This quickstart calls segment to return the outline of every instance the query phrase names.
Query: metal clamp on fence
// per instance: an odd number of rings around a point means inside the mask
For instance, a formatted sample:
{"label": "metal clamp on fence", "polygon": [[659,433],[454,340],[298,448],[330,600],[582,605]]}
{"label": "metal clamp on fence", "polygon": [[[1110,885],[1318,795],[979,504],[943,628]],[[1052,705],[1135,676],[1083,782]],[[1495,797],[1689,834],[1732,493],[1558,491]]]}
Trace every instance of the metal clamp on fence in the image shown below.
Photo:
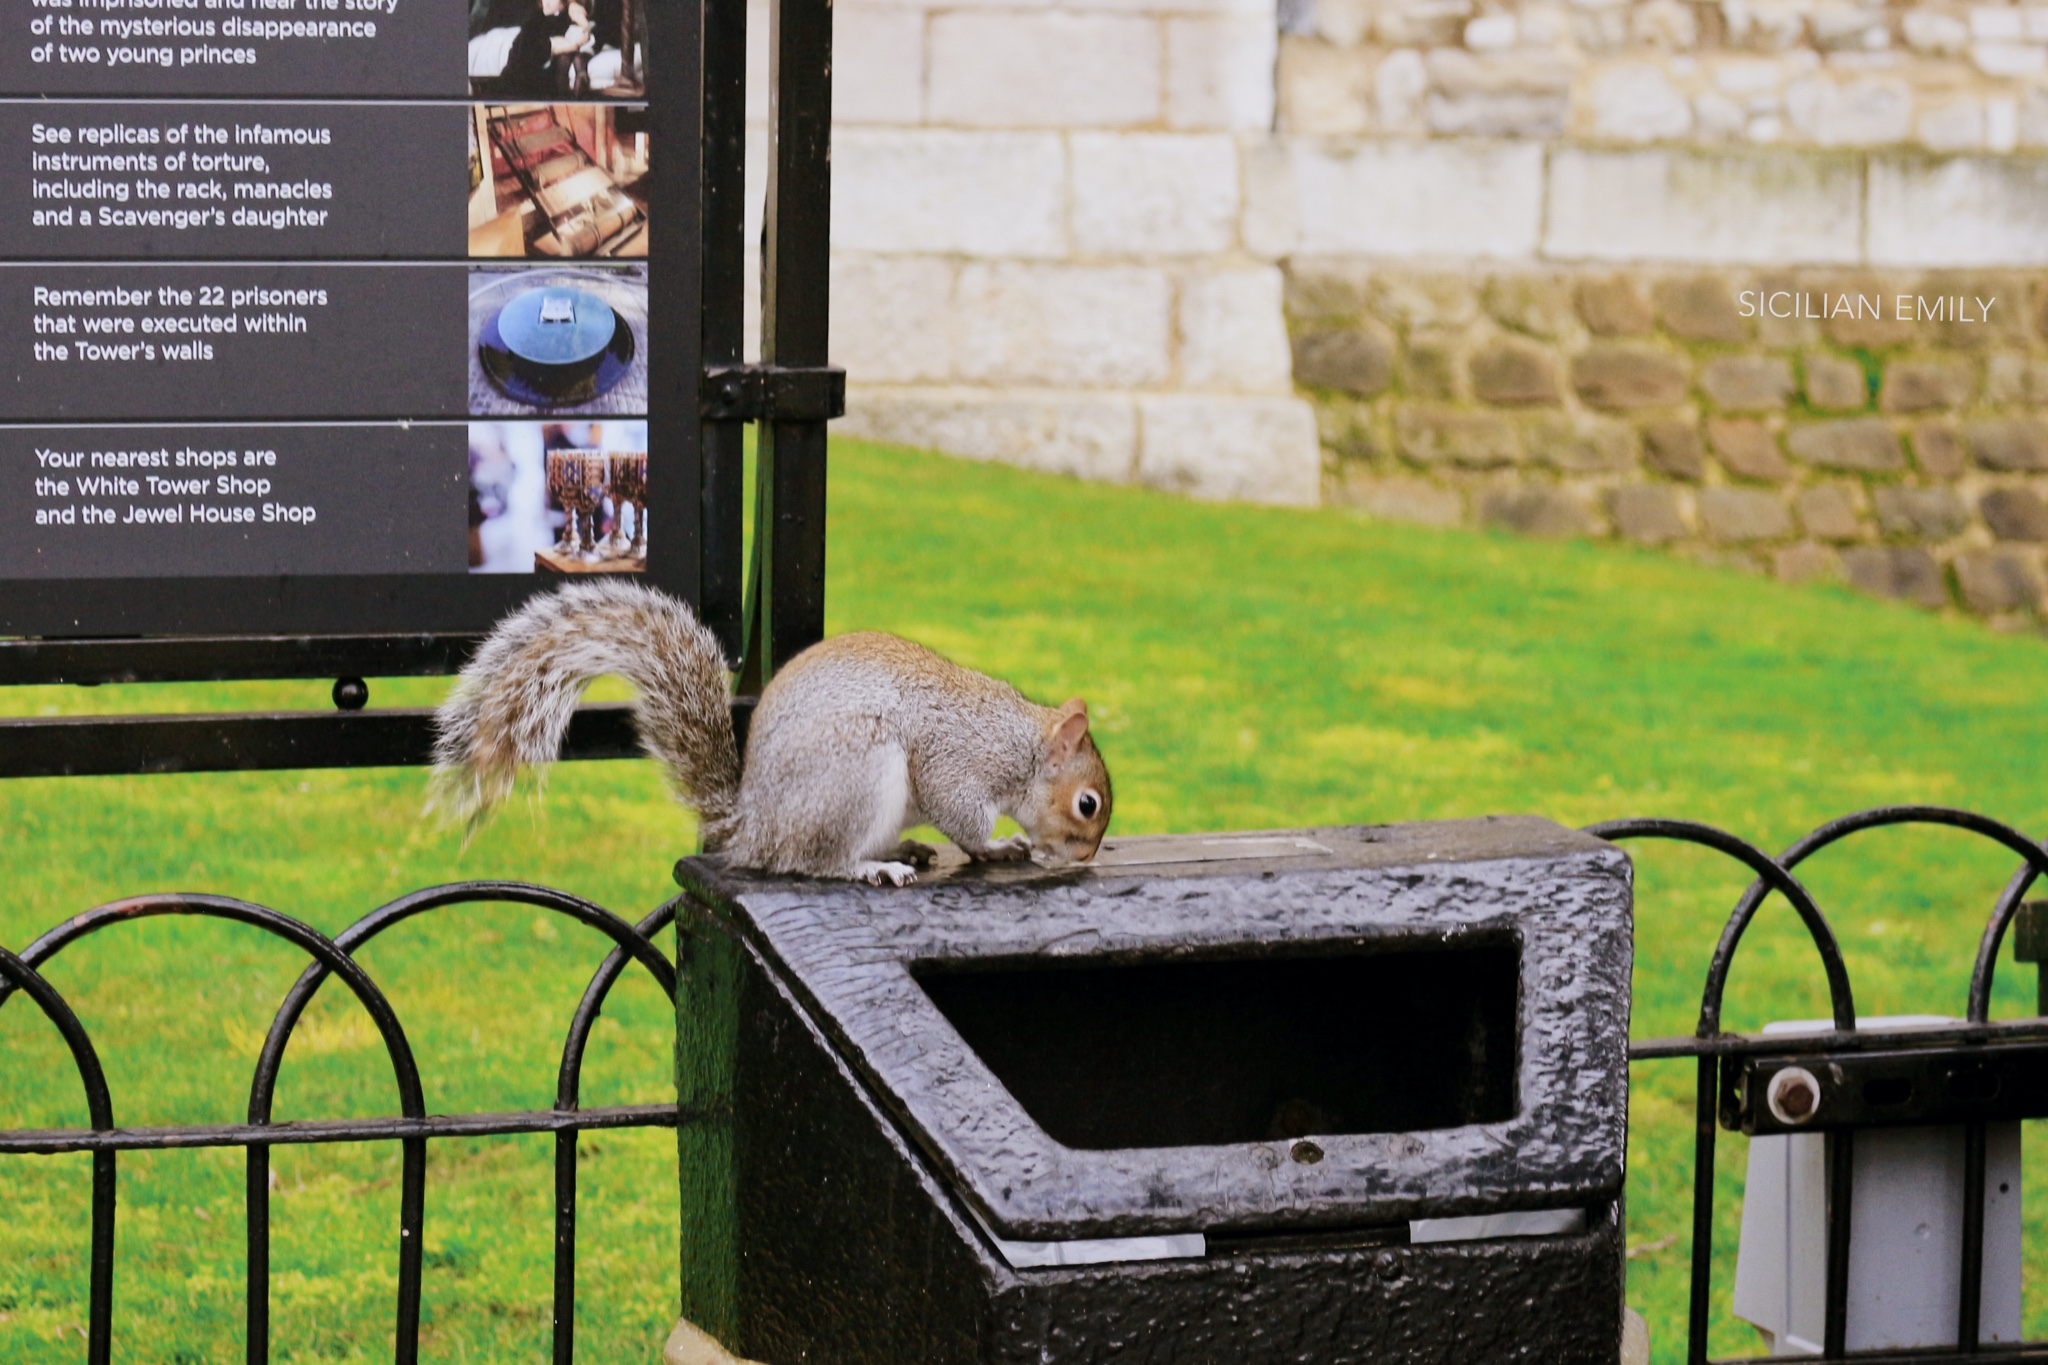
{"label": "metal clamp on fence", "polygon": [[[1842,1360],[1853,1352],[1882,1351],[1884,1361],[1961,1362],[1992,1353],[2002,1361],[2048,1361],[2048,1343],[2020,1342],[2019,1120],[2048,1116],[2048,1018],[1992,1023],[1988,1011],[1998,951],[2011,926],[2019,961],[2048,959],[2048,929],[2038,906],[2021,899],[2048,867],[2048,850],[2008,826],[1965,810],[1913,806],[1872,809],[1830,822],[1796,842],[1776,860],[1724,830],[1677,820],[1628,820],[1590,826],[1587,831],[1609,839],[1662,838],[1710,847],[1745,864],[1757,877],[1732,910],[1710,963],[1695,1036],[1635,1043],[1633,1061],[1692,1058],[1698,1066],[1688,1365],[1706,1365],[1712,1288],[1714,1168],[1718,1128],[1753,1136],[1733,1307],[1770,1335],[1777,1356]],[[2022,860],[1986,920],[1970,982],[1966,1018],[1857,1018],[1848,972],[1834,930],[1792,870],[1813,854],[1857,832],[1902,825],[1948,826],[1993,841]],[[1827,973],[1832,1019],[1777,1024],[1748,1037],[1721,1032],[1721,1003],[1734,956],[1761,903],[1776,892],[1799,914]]]}
{"label": "metal clamp on fence", "polygon": [[845,414],[845,372],[835,367],[782,367],[769,364],[709,367],[703,373],[700,397],[700,415],[706,422],[754,422],[758,421],[823,422]]}

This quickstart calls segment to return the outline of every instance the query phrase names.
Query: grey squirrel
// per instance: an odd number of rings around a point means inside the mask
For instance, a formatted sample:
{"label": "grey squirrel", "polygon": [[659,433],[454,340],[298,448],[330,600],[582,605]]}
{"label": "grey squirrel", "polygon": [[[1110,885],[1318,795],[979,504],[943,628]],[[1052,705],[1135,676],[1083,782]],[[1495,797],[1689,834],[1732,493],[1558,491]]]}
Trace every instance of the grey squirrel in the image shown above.
{"label": "grey squirrel", "polygon": [[[555,759],[581,692],[599,675],[620,675],[636,687],[635,723],[643,748],[661,763],[678,798],[699,813],[704,848],[755,870],[906,885],[932,856],[930,848],[900,839],[904,828],[930,822],[977,862],[1029,858],[1055,864],[1089,861],[1100,846],[1113,806],[1109,777],[1079,697],[1056,708],[1034,704],[1008,685],[891,634],[859,633],[830,638],[798,654],[766,685],[752,719],[743,772],[732,727],[723,651],[686,604],[647,587],[610,579],[571,585],[532,601],[499,623],[469,662],[436,717],[434,803],[473,824],[512,790],[519,767]],[[1015,818],[1025,835],[992,839],[999,814]]]}

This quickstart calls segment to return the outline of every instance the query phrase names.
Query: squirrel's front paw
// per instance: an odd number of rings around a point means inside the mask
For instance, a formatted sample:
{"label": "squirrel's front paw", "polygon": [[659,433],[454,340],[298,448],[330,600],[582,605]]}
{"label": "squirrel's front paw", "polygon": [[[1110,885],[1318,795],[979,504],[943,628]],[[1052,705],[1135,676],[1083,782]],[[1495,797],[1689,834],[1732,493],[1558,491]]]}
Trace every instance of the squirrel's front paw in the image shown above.
{"label": "squirrel's front paw", "polygon": [[1028,837],[1020,834],[992,842],[983,850],[968,854],[975,861],[993,862],[1004,861],[1021,861],[1029,858],[1031,847]]}
{"label": "squirrel's front paw", "polygon": [[854,878],[876,886],[887,885],[901,887],[916,881],[916,872],[910,865],[899,862],[868,861],[857,864],[854,870]]}

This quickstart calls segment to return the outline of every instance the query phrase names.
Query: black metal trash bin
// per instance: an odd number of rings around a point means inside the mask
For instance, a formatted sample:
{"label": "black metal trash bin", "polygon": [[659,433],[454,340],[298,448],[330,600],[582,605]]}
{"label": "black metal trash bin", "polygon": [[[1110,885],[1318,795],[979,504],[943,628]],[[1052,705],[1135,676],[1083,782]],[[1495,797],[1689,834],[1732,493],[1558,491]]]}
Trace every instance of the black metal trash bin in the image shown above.
{"label": "black metal trash bin", "polygon": [[1615,1362],[1620,1352],[1631,866],[1614,846],[1532,817],[1427,824],[1111,840],[1088,869],[942,865],[905,890],[741,874],[706,856],[684,860],[677,1076],[682,1103],[684,1314],[769,1365],[950,1365],[954,1362],[1374,1362]]}

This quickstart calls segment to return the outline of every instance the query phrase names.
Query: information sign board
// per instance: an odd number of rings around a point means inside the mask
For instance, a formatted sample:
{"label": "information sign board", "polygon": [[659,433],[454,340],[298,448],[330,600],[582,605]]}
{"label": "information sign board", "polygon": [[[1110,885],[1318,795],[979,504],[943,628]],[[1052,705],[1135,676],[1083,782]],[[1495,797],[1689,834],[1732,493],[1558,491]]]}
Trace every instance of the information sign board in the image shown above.
{"label": "information sign board", "polygon": [[673,0],[9,0],[0,29],[0,636],[471,633],[562,576],[631,572],[694,599],[698,572],[697,27]]}

